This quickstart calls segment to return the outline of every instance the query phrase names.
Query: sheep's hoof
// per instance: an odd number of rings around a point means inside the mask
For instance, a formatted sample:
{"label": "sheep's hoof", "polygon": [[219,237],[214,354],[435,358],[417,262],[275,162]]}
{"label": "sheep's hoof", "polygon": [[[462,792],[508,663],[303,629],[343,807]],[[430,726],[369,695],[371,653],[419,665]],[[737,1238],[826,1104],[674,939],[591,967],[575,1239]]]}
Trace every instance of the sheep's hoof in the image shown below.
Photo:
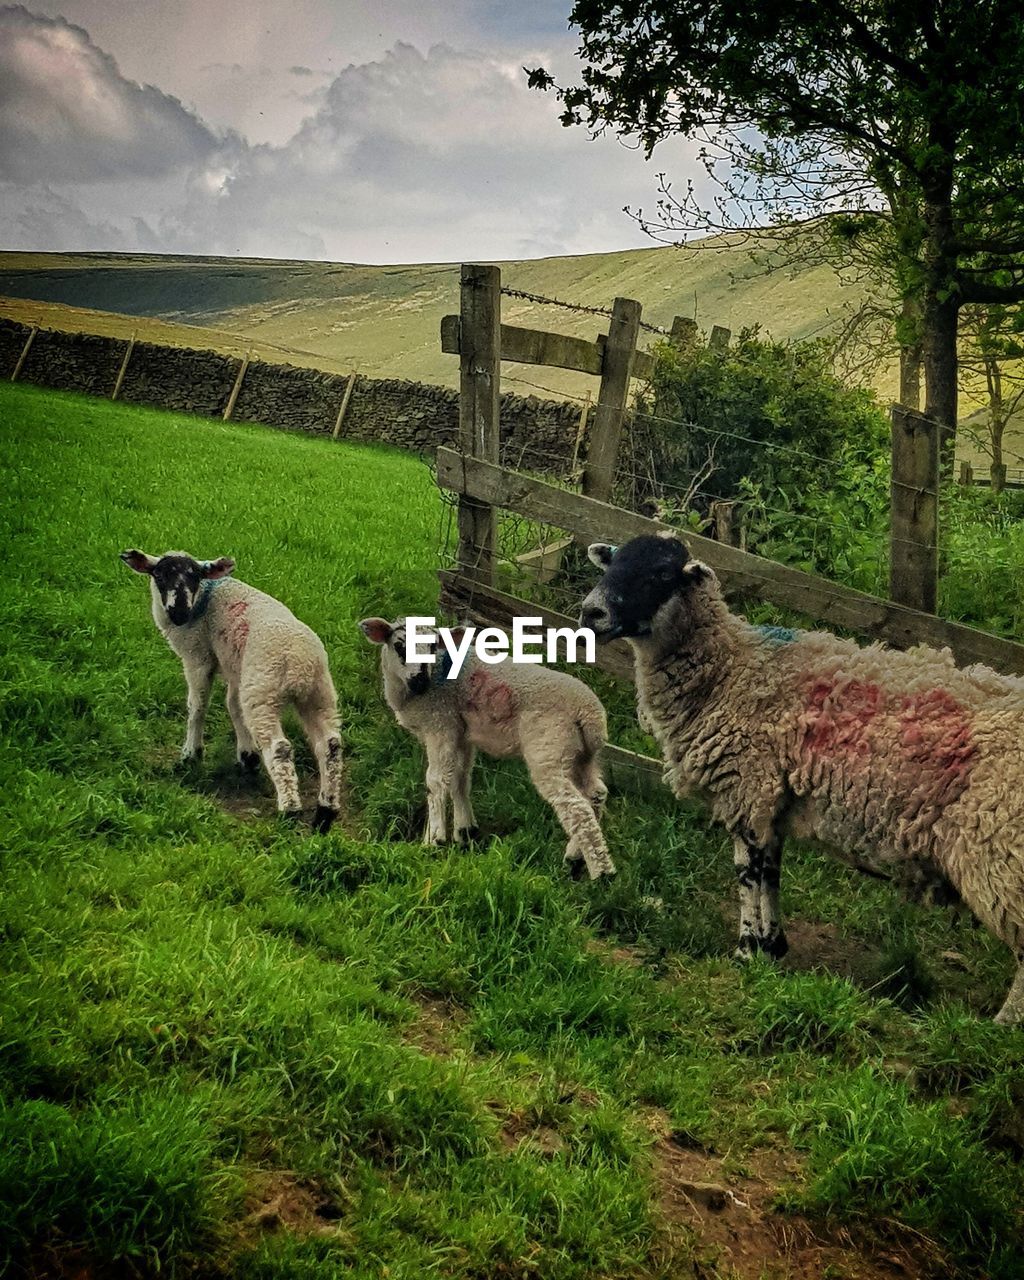
{"label": "sheep's hoof", "polygon": [[258,771],[260,766],[260,755],[256,752],[251,752],[243,751],[239,753],[237,761],[239,768],[245,772],[253,773]]}
{"label": "sheep's hoof", "polygon": [[337,815],[338,810],[322,804],[318,804],[312,820],[312,830],[319,834],[327,834]]}
{"label": "sheep's hoof", "polygon": [[789,949],[788,941],[784,932],[780,930],[773,938],[759,940],[758,945],[760,951],[774,960],[778,960],[785,956]]}
{"label": "sheep's hoof", "polygon": [[477,826],[463,827],[457,830],[457,841],[462,848],[466,848],[479,840],[482,834],[481,829]]}
{"label": "sheep's hoof", "polygon": [[176,763],[175,768],[177,772],[185,774],[193,773],[201,766],[203,756],[202,747],[193,753],[187,754],[182,753]]}
{"label": "sheep's hoof", "polygon": [[289,828],[293,828],[301,822],[303,814],[301,809],[293,809],[289,810],[278,810],[278,819],[281,824]]}
{"label": "sheep's hoof", "polygon": [[570,878],[575,882],[582,880],[586,874],[587,871],[585,859],[581,857],[573,860],[567,860],[566,864]]}
{"label": "sheep's hoof", "polygon": [[740,963],[746,964],[750,961],[757,955],[759,950],[757,942],[753,935],[743,935],[739,940],[733,955],[734,960]]}

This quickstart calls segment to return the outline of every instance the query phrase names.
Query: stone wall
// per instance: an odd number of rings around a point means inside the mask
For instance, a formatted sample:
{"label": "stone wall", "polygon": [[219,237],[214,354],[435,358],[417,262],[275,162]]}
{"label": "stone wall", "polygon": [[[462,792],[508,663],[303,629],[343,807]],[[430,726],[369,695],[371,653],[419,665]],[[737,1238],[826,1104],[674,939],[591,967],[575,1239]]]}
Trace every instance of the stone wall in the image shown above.
{"label": "stone wall", "polygon": [[[361,375],[355,381],[339,435],[344,439],[387,443],[419,454],[430,454],[440,445],[455,446],[458,438],[458,392],[442,387],[395,379],[377,379]],[[241,359],[207,350],[184,349],[136,341],[118,398],[126,402],[209,416],[222,415],[241,365]],[[234,420],[317,434],[332,433],[349,378],[344,375],[253,360],[248,366],[232,416]],[[501,460],[505,465],[562,475],[572,462],[580,412],[577,404],[507,394],[501,397]],[[18,380],[38,385],[110,397],[127,348],[127,340],[39,329]],[[0,319],[0,378],[10,378],[30,331],[28,326]]]}

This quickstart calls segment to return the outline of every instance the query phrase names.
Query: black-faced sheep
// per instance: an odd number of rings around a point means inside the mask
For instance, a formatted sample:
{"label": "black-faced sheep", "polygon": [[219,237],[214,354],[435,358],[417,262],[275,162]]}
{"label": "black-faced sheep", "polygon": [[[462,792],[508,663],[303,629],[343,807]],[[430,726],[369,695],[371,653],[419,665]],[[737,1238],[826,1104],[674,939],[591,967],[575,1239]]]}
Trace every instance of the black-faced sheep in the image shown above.
{"label": "black-faced sheep", "polygon": [[568,838],[565,859],[574,873],[585,865],[591,878],[615,872],[598,821],[607,792],[600,772],[599,755],[607,736],[605,711],[597,696],[575,677],[538,665],[520,665],[509,660],[487,665],[474,655],[467,658],[455,679],[448,679],[449,665],[440,654],[434,664],[407,661],[408,641],[404,618],[391,623],[382,618],[367,618],[358,624],[369,640],[382,647],[381,662],[385,699],[400,724],[423,743],[427,758],[428,817],[423,842],[437,845],[448,840],[448,798],[452,801],[456,839],[466,844],[476,832],[470,797],[471,774],[476,748],[494,757],[522,757],[538,793],[552,806]]}
{"label": "black-faced sheep", "polygon": [[[957,669],[949,652],[920,647],[904,652],[857,644],[826,633],[755,627],[728,611],[714,574],[673,537],[636,537],[619,549],[594,543],[589,554],[605,575],[583,603],[581,621],[605,641],[624,636],[634,650],[638,706],[664,753],[667,779],[678,796],[700,795],[733,837],[740,892],[739,954],[783,955],[787,947],[778,911],[779,869],[783,836],[814,837],[846,859],[910,885],[948,882],[983,924],[1021,956],[1024,943],[1024,679],[1000,676],[982,666]],[[1024,970],[1022,963],[996,1021],[1012,1025],[1024,1019]]]}
{"label": "black-faced sheep", "polygon": [[291,745],[281,725],[281,712],[287,703],[294,704],[317,760],[320,776],[318,806],[312,823],[317,831],[327,832],[339,809],[341,749],[335,693],[324,648],[318,636],[276,599],[232,577],[235,562],[228,557],[202,562],[183,552],[169,552],[158,558],[135,549],[121,553],[121,559],[138,573],[150,576],[153,621],[182,662],[188,689],[188,724],[181,756],[183,763],[201,759],[205,716],[214,675],[221,674],[227,686],[227,706],[235,730],[239,765],[257,770],[261,755],[275,787],[279,811],[297,817],[301,804]]}

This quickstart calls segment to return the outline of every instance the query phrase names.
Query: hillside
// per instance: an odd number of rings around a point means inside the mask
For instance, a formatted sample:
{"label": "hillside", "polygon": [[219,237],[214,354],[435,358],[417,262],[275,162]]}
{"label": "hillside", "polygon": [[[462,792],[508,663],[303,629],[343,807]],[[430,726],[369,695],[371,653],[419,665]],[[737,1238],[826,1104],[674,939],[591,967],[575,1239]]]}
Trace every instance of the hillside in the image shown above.
{"label": "hillside", "polygon": [[[437,264],[382,267],[331,263],[127,255],[3,253],[0,258],[0,313],[62,327],[61,313],[8,300],[29,300],[125,315],[149,337],[148,323],[154,320],[221,331],[203,338],[213,344],[257,342],[302,349],[338,368],[357,366],[363,373],[457,385],[457,362],[440,352],[438,335],[441,316],[458,309],[458,264]],[[751,260],[747,248],[723,236],[696,248],[661,247],[612,253],[500,263],[505,286],[592,307],[608,307],[617,294],[641,300],[647,322],[668,327],[676,314],[695,315],[703,328],[718,324],[736,329],[759,323],[777,339],[801,339],[824,331],[862,296],[857,288],[845,288],[826,267],[769,274]],[[503,311],[506,321],[592,337],[605,326],[603,317],[509,298]],[[553,370],[508,370],[558,392],[582,393],[590,381]],[[62,322],[84,326],[83,318],[71,316]]]}

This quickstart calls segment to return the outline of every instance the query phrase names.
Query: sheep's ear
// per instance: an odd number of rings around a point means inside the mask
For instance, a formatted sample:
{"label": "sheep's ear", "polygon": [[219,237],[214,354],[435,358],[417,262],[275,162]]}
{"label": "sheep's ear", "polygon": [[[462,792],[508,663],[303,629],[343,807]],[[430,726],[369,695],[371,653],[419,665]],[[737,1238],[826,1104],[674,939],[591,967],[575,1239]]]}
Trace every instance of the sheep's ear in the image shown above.
{"label": "sheep's ear", "polygon": [[120,553],[119,558],[137,573],[144,574],[150,574],[158,562],[158,558],[137,549],[130,549]]}
{"label": "sheep's ear", "polygon": [[220,579],[230,574],[235,567],[236,561],[229,557],[221,557],[213,561],[201,562],[202,578],[209,580]]}
{"label": "sheep's ear", "polygon": [[715,577],[713,570],[706,564],[698,560],[691,560],[684,567],[683,572],[685,577],[693,584],[712,579]]}
{"label": "sheep's ear", "polygon": [[372,617],[360,621],[358,625],[365,635],[372,643],[380,645],[386,644],[391,638],[394,630],[391,624],[382,618]]}
{"label": "sheep's ear", "polygon": [[593,543],[588,548],[588,558],[598,567],[604,569],[608,568],[618,548],[610,544],[600,543]]}

